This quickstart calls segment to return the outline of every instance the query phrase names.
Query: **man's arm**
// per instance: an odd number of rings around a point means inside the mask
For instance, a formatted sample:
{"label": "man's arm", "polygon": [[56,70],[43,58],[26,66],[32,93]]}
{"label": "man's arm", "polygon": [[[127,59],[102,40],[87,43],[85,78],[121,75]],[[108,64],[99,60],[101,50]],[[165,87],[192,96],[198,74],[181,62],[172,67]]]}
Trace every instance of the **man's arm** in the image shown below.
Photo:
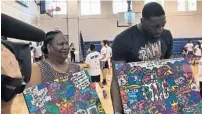
{"label": "man's arm", "polygon": [[112,102],[114,111],[114,113],[118,113],[122,114],[123,113],[123,109],[121,99],[120,92],[117,79],[116,80],[116,75],[115,77],[113,72],[113,76],[111,86],[111,90],[110,88]]}
{"label": "man's arm", "polygon": [[[168,31],[168,36],[166,40],[166,43],[168,48],[166,54],[165,53],[164,59],[168,59],[172,56],[173,42],[173,37],[170,31]],[[167,39],[168,39],[168,40],[167,41]]]}
{"label": "man's arm", "polygon": [[[128,53],[129,47],[129,45],[127,45],[127,42],[131,42],[126,39],[128,39],[127,37],[129,36],[124,35],[126,36],[117,36],[113,42],[112,49],[112,60],[115,61],[126,61],[126,55],[127,57],[126,53]],[[113,76],[111,86],[111,96],[114,112],[118,114],[118,113],[122,114],[123,113],[123,109],[121,99],[120,92],[117,79],[113,71]]]}

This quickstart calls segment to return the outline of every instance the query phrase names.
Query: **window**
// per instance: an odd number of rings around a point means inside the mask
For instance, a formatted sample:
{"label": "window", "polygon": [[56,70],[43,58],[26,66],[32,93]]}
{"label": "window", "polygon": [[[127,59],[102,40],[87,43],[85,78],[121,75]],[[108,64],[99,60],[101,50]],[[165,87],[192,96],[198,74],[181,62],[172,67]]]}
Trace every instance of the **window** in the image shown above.
{"label": "window", "polygon": [[184,0],[178,0],[177,2],[178,8],[177,6],[178,11],[186,11],[186,1]]}
{"label": "window", "polygon": [[144,0],[145,5],[146,4],[150,2],[157,2],[157,3],[161,4],[162,7],[164,7],[164,0]]}
{"label": "window", "polygon": [[81,3],[81,15],[99,15],[101,13],[100,4],[100,0],[81,0],[80,5]]}
{"label": "window", "polygon": [[177,10],[180,11],[196,11],[197,9],[197,0],[177,0],[177,5],[178,3]]}
{"label": "window", "polygon": [[[119,12],[127,12],[128,9],[128,5],[127,0],[113,0],[113,13],[115,14]],[[132,1],[131,3],[131,10],[132,8]]]}
{"label": "window", "polygon": [[197,11],[197,0],[188,0],[188,11]]}
{"label": "window", "polygon": [[53,15],[66,15],[67,13],[67,1],[65,0],[54,0],[52,3],[53,8],[55,9],[56,7],[60,7],[60,11],[53,11]]}

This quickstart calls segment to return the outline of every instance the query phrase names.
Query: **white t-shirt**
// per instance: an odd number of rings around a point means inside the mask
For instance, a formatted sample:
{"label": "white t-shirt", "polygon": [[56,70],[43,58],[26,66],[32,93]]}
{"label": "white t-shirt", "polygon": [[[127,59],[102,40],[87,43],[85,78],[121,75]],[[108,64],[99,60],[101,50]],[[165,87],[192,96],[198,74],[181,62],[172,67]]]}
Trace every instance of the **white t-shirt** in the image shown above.
{"label": "white t-shirt", "polygon": [[87,55],[85,63],[89,65],[90,66],[89,73],[91,76],[95,76],[100,75],[100,56],[99,52],[95,51],[93,52],[92,52]]}
{"label": "white t-shirt", "polygon": [[202,57],[199,62],[199,67],[198,65],[199,69],[199,73],[198,71],[200,78],[199,76],[199,81],[202,81],[202,77],[201,79],[202,75]]}
{"label": "white t-shirt", "polygon": [[202,56],[202,51],[199,47],[199,45],[196,45],[195,48],[196,50],[195,55],[200,56]]}
{"label": "white t-shirt", "polygon": [[188,43],[185,45],[185,49],[186,47],[188,51],[193,51],[193,45],[194,47],[193,43]]}
{"label": "white t-shirt", "polygon": [[35,49],[35,56],[38,57],[42,56],[41,46],[36,46]]}
{"label": "white t-shirt", "polygon": [[31,63],[35,62],[34,61],[34,53],[31,49]]}
{"label": "white t-shirt", "polygon": [[100,54],[101,56],[101,61],[107,61],[108,60],[107,57],[107,48],[106,47],[102,47]]}
{"label": "white t-shirt", "polygon": [[107,47],[107,52],[106,56],[107,56],[108,65],[111,66],[111,62],[112,52],[112,48],[108,46]]}
{"label": "white t-shirt", "polygon": [[106,56],[107,54],[107,59],[110,59],[112,56],[112,48],[108,46],[107,46],[106,50],[107,48],[107,53]]}

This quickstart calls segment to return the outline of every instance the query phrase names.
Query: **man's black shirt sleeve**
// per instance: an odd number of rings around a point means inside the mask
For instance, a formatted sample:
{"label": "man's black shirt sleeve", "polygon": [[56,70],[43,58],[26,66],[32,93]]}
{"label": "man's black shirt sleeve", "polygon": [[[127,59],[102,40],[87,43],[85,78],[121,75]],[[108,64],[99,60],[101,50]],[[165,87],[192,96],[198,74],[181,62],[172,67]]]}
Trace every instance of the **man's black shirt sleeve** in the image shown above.
{"label": "man's black shirt sleeve", "polygon": [[113,42],[112,47],[112,60],[117,61],[128,61],[126,60],[127,58],[125,57],[130,56],[132,55],[129,55],[130,51],[130,45],[128,45],[132,43],[128,43],[131,41],[131,36],[128,34],[124,33],[124,34],[117,35]]}
{"label": "man's black shirt sleeve", "polygon": [[167,51],[164,57],[164,59],[168,59],[172,56],[173,42],[173,37],[170,31],[168,30],[166,30],[166,35],[165,40],[167,47]]}

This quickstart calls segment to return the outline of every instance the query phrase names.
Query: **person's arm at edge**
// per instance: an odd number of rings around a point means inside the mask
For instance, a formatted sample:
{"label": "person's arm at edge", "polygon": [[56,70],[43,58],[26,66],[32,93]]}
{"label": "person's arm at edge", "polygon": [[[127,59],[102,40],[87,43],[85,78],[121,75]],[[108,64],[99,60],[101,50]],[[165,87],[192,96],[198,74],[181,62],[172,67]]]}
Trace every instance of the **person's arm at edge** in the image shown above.
{"label": "person's arm at edge", "polygon": [[173,44],[173,37],[170,31],[168,31],[169,39],[167,43],[168,47],[168,49],[164,57],[164,59],[167,59],[172,58],[172,54]]}
{"label": "person's arm at edge", "polygon": [[[114,64],[114,61],[127,61],[125,60],[126,52],[127,54],[129,47],[128,49],[127,41],[128,43],[127,39],[124,40],[125,42],[122,41],[121,38],[130,37],[125,35],[124,36],[118,35],[113,42],[112,49],[112,60]],[[112,103],[114,111],[115,114],[117,113],[118,114],[118,113],[122,114],[123,112],[122,102],[121,100],[120,91],[117,79],[113,71],[111,87],[110,89],[112,102]]]}
{"label": "person's arm at edge", "polygon": [[112,102],[114,113],[118,113],[122,114],[123,113],[123,109],[121,100],[120,91],[118,84],[118,82],[115,76],[114,75],[114,71],[113,74],[111,75],[113,75],[112,79],[111,88],[110,89]]}
{"label": "person's arm at edge", "polygon": [[34,63],[32,65],[32,69],[31,76],[30,80],[26,86],[26,88],[34,86],[38,84],[42,83],[42,79],[40,69],[38,64]]}

